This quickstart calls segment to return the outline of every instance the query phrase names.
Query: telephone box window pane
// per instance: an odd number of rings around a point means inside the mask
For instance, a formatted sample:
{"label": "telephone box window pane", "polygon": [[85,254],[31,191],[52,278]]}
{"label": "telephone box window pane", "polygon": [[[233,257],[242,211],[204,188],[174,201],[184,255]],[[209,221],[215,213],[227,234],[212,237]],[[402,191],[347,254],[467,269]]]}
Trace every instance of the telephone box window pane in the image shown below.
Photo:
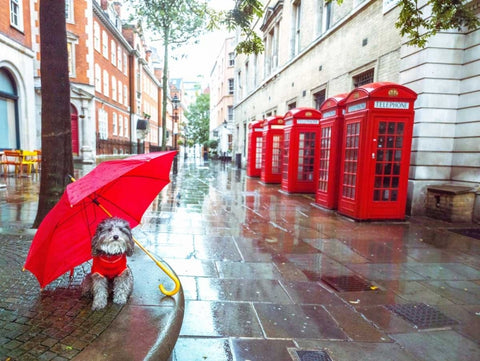
{"label": "telephone box window pane", "polygon": [[344,172],[343,179],[343,183],[342,196],[349,198],[354,199],[355,195],[356,178],[356,174],[358,157],[359,135],[360,129],[360,123],[351,123],[346,125],[346,142]]}
{"label": "telephone box window pane", "polygon": [[314,160],[315,138],[316,132],[303,132],[299,134],[299,149],[298,170],[297,179],[304,181],[312,181],[314,172]]}
{"label": "telephone box window pane", "polygon": [[401,136],[397,136],[396,138],[395,147],[398,148],[402,148],[403,144],[403,137]]}
{"label": "telephone box window pane", "polygon": [[402,151],[400,150],[396,150],[395,153],[395,161],[401,161],[401,157]]}
{"label": "telephone box window pane", "polygon": [[255,168],[257,169],[261,169],[262,155],[262,140],[264,140],[260,137],[259,136],[256,140],[256,145],[255,164]]}
{"label": "telephone box window pane", "polygon": [[379,125],[379,134],[385,134],[386,130],[386,122],[380,122]]}
{"label": "telephone box window pane", "polygon": [[280,146],[281,142],[281,136],[279,135],[274,135],[272,139],[272,173],[275,174],[279,174],[281,171],[280,167],[281,165],[281,150]]}
{"label": "telephone box window pane", "polygon": [[400,165],[399,163],[395,163],[393,166],[393,175],[399,175],[400,173]]}
{"label": "telephone box window pane", "polygon": [[395,124],[394,122],[390,122],[388,125],[388,134],[395,134]]}
{"label": "telephone box window pane", "polygon": [[404,125],[404,123],[398,123],[397,128],[397,135],[403,135]]}

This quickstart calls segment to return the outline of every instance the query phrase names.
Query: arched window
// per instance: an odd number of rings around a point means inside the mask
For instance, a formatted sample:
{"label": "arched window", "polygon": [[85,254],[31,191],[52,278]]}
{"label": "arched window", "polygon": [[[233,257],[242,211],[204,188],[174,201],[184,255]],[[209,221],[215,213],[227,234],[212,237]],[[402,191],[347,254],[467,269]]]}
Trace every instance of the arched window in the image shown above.
{"label": "arched window", "polygon": [[0,149],[18,149],[20,145],[17,102],[18,98],[16,85],[14,80],[10,73],[4,68],[0,68],[0,129],[2,130],[0,133]]}

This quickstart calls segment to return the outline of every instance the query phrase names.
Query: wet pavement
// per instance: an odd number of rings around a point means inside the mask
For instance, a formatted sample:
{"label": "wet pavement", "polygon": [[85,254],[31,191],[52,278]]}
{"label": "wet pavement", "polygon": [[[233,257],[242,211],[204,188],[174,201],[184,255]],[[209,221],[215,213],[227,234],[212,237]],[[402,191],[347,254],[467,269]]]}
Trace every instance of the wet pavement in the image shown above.
{"label": "wet pavement", "polygon": [[[480,226],[471,224],[454,224],[423,217],[412,217],[403,222],[357,222],[315,206],[313,195],[282,194],[278,185],[266,185],[230,164],[189,159],[179,161],[178,173],[154,202],[135,232],[144,246],[166,261],[181,278],[185,303],[183,322],[171,359],[175,361],[253,361],[330,360],[334,361],[383,360],[480,360],[480,240],[453,231]],[[158,273],[138,248],[133,263],[135,282],[134,295],[125,307],[110,305],[102,312],[90,312],[88,300],[80,299],[76,280],[61,279],[41,296],[32,274],[18,274],[34,232],[25,228],[35,218],[38,182],[35,178],[6,178],[7,190],[0,190],[0,280],[2,285],[0,309],[0,359],[82,359],[103,359],[102,350],[108,350],[107,335],[114,333],[138,336],[140,328],[151,322],[160,322],[161,307],[181,308],[181,300],[162,299],[155,288],[158,274],[146,283],[151,284],[152,292],[144,289],[144,278],[151,273]],[[124,359],[149,358],[148,354],[128,356]],[[83,276],[80,270],[76,275],[79,281]],[[59,300],[59,287],[64,289]]]}

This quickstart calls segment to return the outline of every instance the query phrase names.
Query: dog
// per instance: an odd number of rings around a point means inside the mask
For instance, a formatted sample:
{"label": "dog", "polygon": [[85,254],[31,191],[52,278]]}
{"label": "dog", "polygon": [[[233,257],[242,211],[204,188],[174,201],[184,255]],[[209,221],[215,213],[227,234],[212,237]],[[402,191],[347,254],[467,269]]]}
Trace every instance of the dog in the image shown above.
{"label": "dog", "polygon": [[108,218],[99,223],[91,242],[91,252],[93,259],[91,272],[86,276],[82,284],[82,294],[93,296],[92,310],[98,310],[102,309],[107,305],[109,295],[113,290],[113,302],[117,304],[125,305],[133,289],[133,276],[131,270],[127,264],[127,256],[132,256],[134,249],[134,243],[130,227],[127,221],[116,217]]}

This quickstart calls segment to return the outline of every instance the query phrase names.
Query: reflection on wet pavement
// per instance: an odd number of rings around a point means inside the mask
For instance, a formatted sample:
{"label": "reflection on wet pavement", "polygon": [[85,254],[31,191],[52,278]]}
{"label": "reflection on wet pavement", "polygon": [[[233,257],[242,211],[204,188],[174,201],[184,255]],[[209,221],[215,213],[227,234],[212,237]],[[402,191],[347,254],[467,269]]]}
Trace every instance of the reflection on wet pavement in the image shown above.
{"label": "reflection on wet pavement", "polygon": [[[258,179],[246,177],[245,172],[226,164],[188,159],[179,161],[179,170],[152,205],[135,231],[146,247],[166,260],[180,277],[186,298],[184,322],[173,355],[173,361],[214,360],[264,360],[292,361],[291,350],[327,350],[332,360],[480,360],[480,241],[448,230],[466,227],[423,217],[414,217],[402,222],[356,222],[313,205],[314,195],[284,194],[278,185],[264,185]],[[430,305],[459,323],[440,329],[418,331],[418,327],[389,310],[384,306],[419,302]],[[36,210],[35,184],[26,180],[15,191],[3,196],[0,211],[1,227],[15,227],[4,223],[4,219],[33,218]],[[358,276],[374,288],[369,290],[344,292],[333,289],[324,280],[328,277],[339,277]],[[31,197],[33,202],[22,200],[20,208],[14,199],[19,197]]]}

